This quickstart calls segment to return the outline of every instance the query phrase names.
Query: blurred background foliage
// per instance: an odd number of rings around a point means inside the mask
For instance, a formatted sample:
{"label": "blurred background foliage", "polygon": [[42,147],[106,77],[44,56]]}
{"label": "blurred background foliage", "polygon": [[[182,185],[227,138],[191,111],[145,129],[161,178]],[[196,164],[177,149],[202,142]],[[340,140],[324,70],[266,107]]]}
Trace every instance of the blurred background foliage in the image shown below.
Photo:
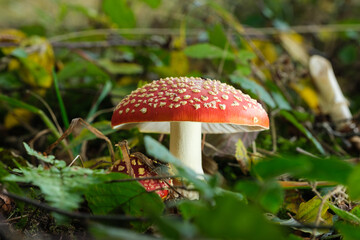
{"label": "blurred background foliage", "polygon": [[[221,0],[164,1],[160,0],[54,0],[14,1],[0,0],[0,150],[2,183],[11,192],[43,201],[64,210],[76,210],[94,213],[122,213],[137,217],[150,217],[150,223],[114,224],[110,226],[92,222],[85,226],[75,222],[70,223],[55,215],[58,223],[66,223],[66,228],[43,226],[36,230],[37,223],[43,221],[43,216],[25,217],[15,224],[25,235],[35,237],[34,233],[61,235],[76,234],[76,229],[98,238],[147,239],[157,236],[173,238],[292,239],[359,239],[360,214],[356,205],[359,199],[358,170],[359,143],[356,128],[338,131],[326,112],[321,109],[319,93],[309,74],[309,56],[316,54],[329,59],[353,114],[353,124],[357,125],[360,105],[359,84],[359,60],[360,2],[345,0],[310,0],[296,1],[274,0],[245,1]],[[154,194],[132,198],[135,192],[144,192],[136,182],[129,183],[126,191],[112,189],[106,182],[127,177],[122,175],[102,175],[112,163],[105,142],[85,128],[75,126],[73,134],[53,151],[57,158],[64,161],[54,162],[30,152],[41,161],[27,157],[23,142],[28,142],[32,148],[43,152],[62,135],[74,118],[82,118],[108,136],[113,144],[127,138],[132,151],[139,151],[165,161],[155,152],[168,152],[135,129],[117,132],[111,129],[110,122],[113,107],[125,96],[138,87],[150,81],[171,76],[197,76],[220,80],[241,89],[262,103],[269,113],[271,129],[257,135],[243,134],[207,136],[204,152],[205,171],[210,174],[207,185],[198,182],[196,178],[184,170],[180,175],[188,180],[204,197],[197,201],[169,199],[164,203]],[[25,208],[18,201],[15,210],[4,214],[9,219],[37,212],[31,207]],[[74,165],[83,168],[77,175],[69,164],[80,153],[83,163],[76,161]],[[39,164],[42,160],[49,164],[55,176]],[[64,178],[79,179],[80,184],[69,184]],[[61,206],[62,197],[69,201],[69,206]],[[147,207],[140,203],[148,199],[153,202]],[[32,165],[26,165],[20,156],[29,159]],[[166,136],[162,142],[167,147],[168,141]],[[19,187],[15,182],[28,183]],[[92,176],[85,180],[78,176]],[[85,199],[89,206],[81,206]],[[104,193],[104,199],[96,198]],[[122,154],[117,150],[117,159]]]}

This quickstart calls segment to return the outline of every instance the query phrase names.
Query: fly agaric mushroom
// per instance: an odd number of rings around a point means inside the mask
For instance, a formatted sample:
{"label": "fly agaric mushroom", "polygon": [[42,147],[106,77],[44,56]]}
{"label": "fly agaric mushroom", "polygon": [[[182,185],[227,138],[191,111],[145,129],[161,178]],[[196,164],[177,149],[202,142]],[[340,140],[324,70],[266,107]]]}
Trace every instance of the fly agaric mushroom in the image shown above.
{"label": "fly agaric mushroom", "polygon": [[143,132],[170,133],[170,152],[182,162],[186,166],[192,169],[195,173],[203,175],[201,151],[201,132],[214,134],[227,133],[257,131],[264,130],[269,128],[269,120],[267,114],[260,104],[249,96],[231,86],[216,80],[188,77],[172,77],[154,81],[134,91],[120,102],[116,107],[113,113],[111,123],[113,128],[118,129],[127,129],[136,126]]}
{"label": "fly agaric mushroom", "polygon": [[[146,179],[144,180],[139,180],[140,184],[149,192],[155,191],[160,197],[161,199],[165,199],[168,195],[170,191],[165,188],[168,188],[168,184],[161,180],[155,179]],[[149,167],[142,163],[140,159],[139,159],[134,155],[130,155],[130,161],[132,170],[135,178],[144,178],[157,176],[157,174],[151,171],[150,171]],[[111,172],[117,172],[124,173],[129,175],[129,170],[127,169],[125,161],[121,161],[119,160],[114,163],[110,169]],[[173,180],[169,180],[169,184],[171,185]]]}

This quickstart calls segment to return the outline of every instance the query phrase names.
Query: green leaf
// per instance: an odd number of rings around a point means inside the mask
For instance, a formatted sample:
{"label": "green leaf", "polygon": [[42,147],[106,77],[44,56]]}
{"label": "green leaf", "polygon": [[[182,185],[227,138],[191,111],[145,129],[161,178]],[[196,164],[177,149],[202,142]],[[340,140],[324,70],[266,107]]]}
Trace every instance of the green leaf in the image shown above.
{"label": "green leaf", "polygon": [[306,159],[312,166],[310,170],[297,175],[297,176],[309,179],[310,180],[321,180],[335,182],[342,184],[346,184],[348,177],[352,171],[353,167],[349,163],[337,158],[327,158],[323,159],[311,158],[310,157]]}
{"label": "green leaf", "polygon": [[[137,216],[142,215],[140,209],[141,209],[140,205],[144,205],[145,204],[155,212],[161,212],[163,208],[162,202],[159,196],[155,193],[148,193],[142,185],[136,181],[112,182],[109,181],[115,180],[130,179],[128,175],[120,173],[108,173],[110,174],[103,175],[98,178],[103,183],[91,185],[86,189],[85,195],[90,208],[96,214],[106,214],[120,207],[121,208],[128,212],[135,212]],[[137,205],[129,205],[128,203],[132,201],[137,198],[141,199],[141,201],[137,201]]]}
{"label": "green leaf", "polygon": [[[263,214],[259,209],[252,206],[244,204],[244,202],[235,197],[225,196],[216,196],[211,203],[205,204],[207,203],[200,204],[188,202],[185,207],[188,217],[192,213],[191,221],[196,225],[203,237],[199,238],[222,239],[243,239],[252,240],[265,239],[270,240],[274,239],[279,240],[284,238],[283,234],[278,226],[271,224],[264,218]],[[180,206],[180,210],[184,211],[184,206]]]}
{"label": "green leaf", "polygon": [[80,60],[69,62],[68,62],[62,70],[57,74],[59,82],[65,82],[69,79],[75,77],[93,77],[97,79],[98,80],[102,80],[107,79],[109,78],[105,72],[98,67],[92,63],[78,59]]}
{"label": "green leaf", "polygon": [[227,42],[227,38],[223,28],[221,24],[216,24],[208,29],[209,41],[209,43],[222,49],[224,48]]}
{"label": "green leaf", "polygon": [[301,132],[312,142],[321,154],[325,154],[325,152],[322,146],[316,139],[303,125],[299,123],[295,117],[290,113],[284,110],[282,110],[281,109],[280,114],[284,117],[290,122]]}
{"label": "green leaf", "polygon": [[55,160],[55,157],[53,155],[45,156],[42,154],[37,152],[31,148],[30,147],[29,145],[24,142],[23,144],[28,154],[37,158],[40,160],[41,160],[47,163],[54,164]]}
{"label": "green leaf", "polygon": [[3,89],[10,89],[23,87],[23,83],[20,80],[20,78],[16,77],[14,73],[10,72],[3,72],[5,73],[0,73],[0,85],[2,88]]}
{"label": "green leaf", "polygon": [[160,6],[162,1],[160,0],[142,0],[142,1],[152,8],[154,8],[154,9],[159,7]]}
{"label": "green leaf", "polygon": [[99,65],[106,69],[109,72],[113,74],[123,74],[127,75],[132,74],[138,74],[143,72],[143,70],[142,66],[135,63],[118,63],[114,62],[107,58],[102,59],[98,60]]}
{"label": "green leaf", "polygon": [[234,75],[231,75],[230,78],[231,82],[235,84],[239,84],[241,87],[242,88],[249,91],[258,98],[265,102],[268,105],[272,108],[274,108],[277,106],[276,105],[270,94],[260,85],[255,82],[243,77],[239,77]]}
{"label": "green leaf", "polygon": [[108,95],[112,88],[112,84],[110,80],[108,80],[105,84],[100,94],[95,103],[90,110],[87,116],[86,121],[90,122],[90,118],[94,115],[99,107],[100,103],[104,100],[107,95]]}
{"label": "green leaf", "polygon": [[102,8],[105,13],[112,21],[114,23],[120,28],[131,28],[135,27],[136,21],[134,14],[132,10],[128,5],[129,4],[127,0],[104,0],[102,4]]}
{"label": "green leaf", "polygon": [[344,222],[336,222],[335,224],[335,228],[342,234],[343,238],[343,240],[359,240],[360,238],[360,229],[358,225],[354,225],[348,224]]}
{"label": "green leaf", "polygon": [[292,109],[290,105],[285,98],[278,87],[272,82],[271,81],[267,81],[266,84],[267,88],[270,90],[271,94],[277,105],[279,109],[290,110]]}
{"label": "green leaf", "polygon": [[267,180],[281,175],[287,173],[293,175],[300,175],[311,170],[312,166],[308,160],[303,157],[293,156],[286,156],[282,157],[278,157],[270,158],[266,160],[258,162],[253,168],[255,172],[265,180]]}
{"label": "green leaf", "polygon": [[22,48],[17,48],[13,50],[11,54],[11,55],[20,59],[25,59],[29,56],[28,55],[24,49]]}
{"label": "green leaf", "polygon": [[350,195],[351,199],[356,200],[360,199],[360,184],[359,186],[360,178],[360,165],[357,165],[349,175],[347,183],[349,195]]}
{"label": "green leaf", "polygon": [[[90,207],[93,213],[98,214],[106,214],[115,210],[119,209],[132,216],[142,217],[143,216],[157,216],[161,214],[164,208],[164,205],[160,197],[154,192],[147,192],[143,186],[136,181],[112,182],[109,181],[127,179],[131,178],[127,175],[119,173],[108,173],[110,174],[103,175],[99,177],[102,183],[88,186],[85,192],[85,196]],[[149,225],[149,223],[135,223],[131,223],[140,230],[145,230]]]}
{"label": "green leaf", "polygon": [[352,166],[348,163],[336,158],[329,158],[323,159],[313,158],[305,156],[293,156],[289,155],[289,156],[271,158],[267,160],[262,161],[258,163],[254,166],[254,172],[264,179],[267,180],[283,174],[287,173],[293,176],[302,178],[306,178],[310,180],[321,180],[334,182],[346,185],[347,179],[352,170]]}
{"label": "green leaf", "polygon": [[247,64],[249,64],[249,60],[251,60],[255,58],[256,58],[256,54],[255,54],[251,51],[243,49],[241,49],[240,51],[239,49],[238,55],[239,61],[243,64],[249,65]]}
{"label": "green leaf", "polygon": [[162,145],[160,143],[149,136],[145,136],[144,141],[145,147],[148,154],[164,162],[172,164],[176,169],[178,175],[186,179],[194,185],[194,187],[198,189],[204,196],[204,198],[211,198],[215,194],[213,189],[204,181],[198,178],[195,172],[191,169],[186,167],[175,157]]}
{"label": "green leaf", "polygon": [[218,47],[217,46],[206,43],[199,43],[201,44],[197,44],[189,46],[184,49],[184,53],[189,57],[203,59],[233,59],[235,58],[234,54],[231,53],[226,51],[225,50]]}
{"label": "green leaf", "polygon": [[276,181],[267,181],[262,183],[258,182],[250,181],[241,181],[236,184],[235,190],[246,195],[250,199],[255,202],[257,202],[265,209],[270,212],[275,213],[279,210],[283,202],[284,196],[284,192],[280,185]]}
{"label": "green leaf", "polygon": [[346,64],[351,64],[355,62],[358,58],[358,47],[357,45],[349,44],[341,48],[338,54],[338,56],[343,63]]}
{"label": "green leaf", "polygon": [[11,97],[9,97],[0,93],[0,101],[3,101],[10,105],[9,106],[17,108],[23,108],[31,112],[36,114],[41,118],[48,128],[49,128],[56,138],[60,138],[60,135],[55,126],[52,122],[41,109],[37,108],[36,107],[19,100]]}
{"label": "green leaf", "polygon": [[61,209],[70,211],[78,208],[80,204],[83,200],[82,196],[83,192],[87,187],[88,185],[93,184],[98,181],[96,178],[97,174],[104,174],[104,172],[97,170],[83,169],[75,167],[67,167],[63,169],[57,169],[55,166],[45,170],[41,165],[35,169],[34,167],[20,168],[19,171],[23,176],[9,175],[3,179],[7,181],[12,181],[30,183],[36,186],[38,186],[51,206]]}
{"label": "green leaf", "polygon": [[[321,203],[321,199],[320,199],[316,196],[310,200],[306,202],[302,202],[299,207],[298,211],[295,217],[294,218],[300,222],[303,223],[308,223],[306,224],[314,223],[316,220],[319,209]],[[330,218],[330,223],[331,221],[331,217],[327,211],[329,208],[329,206],[326,202],[323,207],[321,212],[321,216],[325,221]]]}
{"label": "green leaf", "polygon": [[360,224],[360,218],[355,215],[354,214],[343,210],[330,203],[328,204],[331,210],[337,215],[341,218],[349,222],[357,224]]}

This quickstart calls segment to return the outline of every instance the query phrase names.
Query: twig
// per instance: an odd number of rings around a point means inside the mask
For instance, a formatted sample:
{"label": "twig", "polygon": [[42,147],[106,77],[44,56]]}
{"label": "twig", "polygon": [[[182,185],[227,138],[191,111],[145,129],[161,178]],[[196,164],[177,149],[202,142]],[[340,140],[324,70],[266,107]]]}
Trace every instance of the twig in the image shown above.
{"label": "twig", "polygon": [[124,222],[133,221],[147,221],[148,219],[144,217],[136,217],[124,215],[93,215],[84,213],[76,212],[72,212],[56,208],[40,202],[35,200],[24,197],[8,192],[6,192],[2,191],[1,193],[8,196],[9,197],[32,205],[37,207],[48,211],[57,213],[71,218],[82,219],[98,221],[126,221]]}
{"label": "twig", "polygon": [[296,147],[296,151],[300,153],[311,157],[320,159],[321,158],[317,156],[299,147]]}
{"label": "twig", "polygon": [[111,142],[108,137],[107,137],[101,132],[89,124],[81,118],[76,118],[72,120],[70,125],[68,129],[51,145],[49,147],[46,151],[47,155],[48,154],[64,139],[69,135],[78,124],[80,124],[94,134],[99,138],[104,140],[107,143],[110,154],[110,155],[112,162],[115,162],[115,155],[113,147]]}
{"label": "twig", "polygon": [[6,222],[10,222],[18,220],[29,216],[30,215],[27,214],[23,215],[16,217],[11,218],[6,220]]}
{"label": "twig", "polygon": [[[321,199],[321,203],[320,203],[315,222],[315,226],[319,226],[320,222],[321,220],[322,222],[321,214],[324,206],[328,199],[334,195],[344,190],[342,186],[337,186],[336,188],[329,192],[323,197],[321,195],[316,189],[316,182],[312,188],[312,191]],[[318,228],[314,228],[312,232],[313,238],[312,236],[312,240],[315,240],[316,238],[315,234],[317,229]]]}
{"label": "twig", "polygon": [[277,137],[276,130],[275,117],[279,110],[273,110],[275,111],[270,112],[270,123],[271,129],[272,145],[272,149],[271,153],[275,154],[277,151]]}

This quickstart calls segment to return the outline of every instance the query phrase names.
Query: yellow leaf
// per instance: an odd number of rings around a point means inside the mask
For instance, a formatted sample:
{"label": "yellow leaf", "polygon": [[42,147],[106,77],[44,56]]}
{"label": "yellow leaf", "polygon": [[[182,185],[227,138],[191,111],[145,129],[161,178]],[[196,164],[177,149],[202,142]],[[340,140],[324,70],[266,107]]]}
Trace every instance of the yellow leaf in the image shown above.
{"label": "yellow leaf", "polygon": [[32,119],[33,115],[31,112],[25,109],[20,108],[16,108],[14,109],[13,109],[6,114],[4,121],[4,126],[6,129],[10,129],[12,128],[24,124],[21,122],[25,122],[27,123]]}
{"label": "yellow leaf", "polygon": [[[26,35],[22,32],[18,30],[14,29],[1,29],[0,32],[0,42],[6,42],[18,44],[24,39],[26,38]],[[7,55],[11,53],[16,47],[15,46],[13,47],[7,47],[1,48],[1,51],[5,54]]]}
{"label": "yellow leaf", "polygon": [[304,66],[308,66],[309,60],[309,56],[306,49],[302,36],[296,33],[279,33],[279,38],[282,44],[285,49],[294,60],[298,61],[304,65]]}
{"label": "yellow leaf", "polygon": [[249,171],[251,164],[251,162],[247,154],[247,151],[241,139],[239,139],[236,144],[236,148],[235,157],[238,162],[243,173],[245,174]]}
{"label": "yellow leaf", "polygon": [[23,59],[20,59],[21,65],[19,71],[20,76],[24,82],[34,87],[49,88],[52,84],[52,70],[54,66],[54,53],[51,44],[45,38],[39,37],[31,37],[21,42],[21,45],[25,48],[28,53],[27,57]]}
{"label": "yellow leaf", "polygon": [[306,103],[315,113],[318,113],[319,111],[319,100],[318,96],[316,92],[310,85],[306,84],[306,81],[304,80],[297,83],[291,83],[291,87],[295,90]]}
{"label": "yellow leaf", "polygon": [[[265,58],[269,63],[273,63],[277,60],[278,56],[275,46],[273,45],[271,41],[259,40],[254,40],[252,41],[258,50],[259,49],[261,51]],[[261,65],[261,61],[257,58],[255,60],[255,64],[259,66]]]}
{"label": "yellow leaf", "polygon": [[171,75],[174,76],[182,76],[187,74],[189,70],[189,64],[187,56],[185,55],[183,51],[175,50],[170,52],[170,69],[173,74]]}
{"label": "yellow leaf", "polygon": [[[305,223],[310,224],[315,223],[320,208],[321,202],[321,200],[316,196],[310,200],[306,202],[302,202],[299,207],[296,215],[294,218],[302,223]],[[327,203],[325,203],[322,208],[321,211],[321,218],[326,224],[331,225],[332,223],[332,214],[331,214],[327,211],[329,207]]]}

